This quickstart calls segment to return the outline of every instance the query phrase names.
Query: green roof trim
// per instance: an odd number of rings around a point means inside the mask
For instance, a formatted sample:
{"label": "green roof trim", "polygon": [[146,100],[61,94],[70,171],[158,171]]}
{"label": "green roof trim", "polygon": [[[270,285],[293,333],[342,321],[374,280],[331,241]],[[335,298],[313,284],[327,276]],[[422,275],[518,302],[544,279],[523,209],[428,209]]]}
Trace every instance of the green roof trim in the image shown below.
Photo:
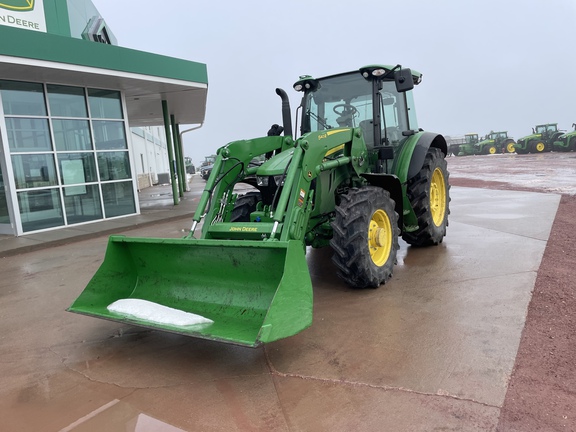
{"label": "green roof trim", "polygon": [[0,26],[0,40],[11,42],[0,44],[0,55],[10,56],[110,70],[199,83],[208,84],[206,64],[201,63],[110,45],[47,33],[21,29],[4,26]]}

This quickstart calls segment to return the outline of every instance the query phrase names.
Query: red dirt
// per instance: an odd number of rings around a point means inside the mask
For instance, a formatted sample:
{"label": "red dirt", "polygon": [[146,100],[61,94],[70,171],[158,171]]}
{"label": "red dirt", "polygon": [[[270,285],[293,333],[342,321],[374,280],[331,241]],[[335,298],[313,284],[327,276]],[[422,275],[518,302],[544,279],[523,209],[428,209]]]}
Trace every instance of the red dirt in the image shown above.
{"label": "red dirt", "polygon": [[[576,274],[576,195],[563,195],[558,210],[537,276],[515,364],[502,410],[497,430],[501,432],[518,431],[526,432],[537,431],[576,431],[576,376],[575,372],[576,358],[576,283],[573,278]],[[502,182],[475,180],[463,178],[451,178],[451,184],[457,186],[497,189],[546,192],[542,190]]]}

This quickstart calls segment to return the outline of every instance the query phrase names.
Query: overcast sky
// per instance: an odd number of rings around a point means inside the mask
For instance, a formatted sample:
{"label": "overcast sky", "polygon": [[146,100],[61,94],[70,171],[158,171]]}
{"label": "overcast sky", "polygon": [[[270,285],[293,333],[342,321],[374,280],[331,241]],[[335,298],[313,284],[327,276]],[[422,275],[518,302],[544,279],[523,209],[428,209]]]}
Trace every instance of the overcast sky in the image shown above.
{"label": "overcast sky", "polygon": [[576,120],[576,0],[442,0],[380,1],[297,0],[285,1],[263,0],[211,1],[177,0],[161,2],[149,0],[92,0],[122,46],[207,64],[209,86],[205,125],[201,129],[184,135],[184,152],[197,164],[218,148],[233,140],[264,136],[272,123],[281,123],[281,100],[275,93],[276,86],[290,94],[293,116],[300,97],[291,87],[302,73],[318,77],[357,69],[368,64],[398,64],[423,72],[423,82],[414,90],[419,126],[426,130],[453,136],[473,132],[483,135],[491,131],[507,130],[515,139],[530,133],[535,124],[557,122],[560,129],[571,129]]}

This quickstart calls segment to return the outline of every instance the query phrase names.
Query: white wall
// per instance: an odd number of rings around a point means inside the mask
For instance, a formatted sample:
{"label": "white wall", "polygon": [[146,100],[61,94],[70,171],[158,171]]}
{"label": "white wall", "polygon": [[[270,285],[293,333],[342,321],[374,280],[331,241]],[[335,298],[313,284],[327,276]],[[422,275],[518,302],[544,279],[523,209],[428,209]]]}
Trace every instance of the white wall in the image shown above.
{"label": "white wall", "polygon": [[132,151],[135,169],[138,176],[150,176],[153,185],[157,182],[159,173],[169,173],[169,160],[164,131],[162,127],[146,127],[144,128],[131,128]]}

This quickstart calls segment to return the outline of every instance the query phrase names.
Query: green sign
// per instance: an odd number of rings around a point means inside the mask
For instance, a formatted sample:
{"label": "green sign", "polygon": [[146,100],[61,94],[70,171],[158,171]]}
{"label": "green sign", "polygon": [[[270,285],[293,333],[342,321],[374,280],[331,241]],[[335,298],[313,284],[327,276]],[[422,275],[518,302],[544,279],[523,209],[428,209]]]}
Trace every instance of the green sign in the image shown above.
{"label": "green sign", "polygon": [[16,11],[30,11],[34,9],[35,0],[0,0],[0,8]]}

